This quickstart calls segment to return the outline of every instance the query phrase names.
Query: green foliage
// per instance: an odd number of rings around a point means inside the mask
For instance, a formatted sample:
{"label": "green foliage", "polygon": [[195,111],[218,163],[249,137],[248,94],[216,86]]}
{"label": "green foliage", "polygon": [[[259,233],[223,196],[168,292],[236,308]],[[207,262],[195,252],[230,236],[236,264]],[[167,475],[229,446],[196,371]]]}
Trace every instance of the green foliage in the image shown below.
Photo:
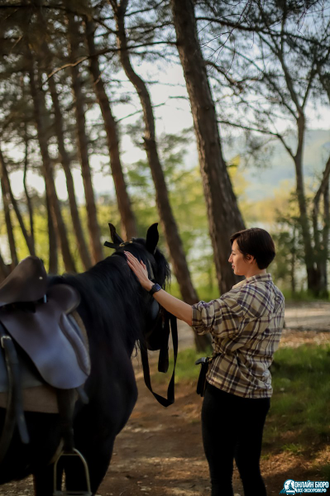
{"label": "green foliage", "polygon": [[274,393],[270,413],[266,424],[264,440],[267,447],[296,453],[301,452],[309,452],[311,446],[330,441],[330,407],[329,403],[330,387],[330,346],[311,346],[303,345],[297,348],[282,348],[275,355],[275,361],[272,373]]}

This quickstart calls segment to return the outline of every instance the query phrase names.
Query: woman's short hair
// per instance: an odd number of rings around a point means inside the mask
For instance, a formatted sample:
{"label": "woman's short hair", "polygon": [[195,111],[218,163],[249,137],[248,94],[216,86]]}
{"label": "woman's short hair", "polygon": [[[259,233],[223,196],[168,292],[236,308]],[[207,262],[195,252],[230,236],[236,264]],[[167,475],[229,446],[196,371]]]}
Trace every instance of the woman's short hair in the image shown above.
{"label": "woman's short hair", "polygon": [[236,240],[240,252],[245,256],[250,255],[254,257],[259,268],[260,269],[264,269],[268,267],[273,260],[276,254],[274,242],[271,236],[266,230],[259,228],[252,228],[248,229],[242,230],[233,234],[230,239],[231,245]]}

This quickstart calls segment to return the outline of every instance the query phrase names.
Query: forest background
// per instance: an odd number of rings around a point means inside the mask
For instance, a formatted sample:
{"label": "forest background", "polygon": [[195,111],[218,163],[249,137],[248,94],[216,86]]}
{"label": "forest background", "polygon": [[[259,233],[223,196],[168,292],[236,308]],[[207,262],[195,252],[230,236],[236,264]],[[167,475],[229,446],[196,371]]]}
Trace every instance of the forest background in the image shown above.
{"label": "forest background", "polygon": [[264,227],[275,237],[278,255],[271,269],[275,281],[287,296],[309,295],[328,298],[330,204],[329,195],[330,154],[330,2],[325,0],[246,0],[242,1],[218,0],[57,0],[2,0],[0,7],[0,153],[1,181],[0,274],[3,279],[17,263],[29,254],[40,256],[51,273],[85,270],[108,254],[102,245],[109,237],[108,221],[114,224],[123,239],[144,235],[150,224],[160,221],[161,246],[173,267],[171,291],[191,303],[201,299],[208,300],[229,289],[235,280],[227,261],[230,249],[229,235],[238,229],[255,226]]}

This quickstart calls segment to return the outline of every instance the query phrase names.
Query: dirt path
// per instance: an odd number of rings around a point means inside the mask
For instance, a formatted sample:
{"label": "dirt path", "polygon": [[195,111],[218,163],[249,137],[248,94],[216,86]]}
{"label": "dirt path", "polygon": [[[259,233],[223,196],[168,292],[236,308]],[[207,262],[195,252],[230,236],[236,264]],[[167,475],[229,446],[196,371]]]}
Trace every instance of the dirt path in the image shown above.
{"label": "dirt path", "polygon": [[[103,496],[138,496],[144,494],[155,496],[210,496],[210,491],[207,464],[204,457],[201,438],[200,421],[201,398],[195,393],[195,383],[189,382],[180,383],[176,388],[176,403],[167,409],[158,405],[143,383],[141,365],[135,361],[136,374],[139,391],[139,399],[128,424],[116,440],[112,462],[107,475],[99,489],[99,494]],[[301,481],[314,480],[324,480],[317,468],[318,464],[330,463],[330,448],[325,448],[321,451],[312,453],[310,457],[283,453],[277,454],[263,452],[262,469],[269,495],[279,494],[285,481],[290,478]],[[330,304],[310,304],[308,311],[304,305],[287,308],[286,328],[284,332],[281,346],[297,346],[303,342],[318,343],[330,342]],[[0,486],[0,496],[32,496],[32,480]],[[193,336],[189,328],[180,325],[180,344],[181,348],[193,345]],[[236,470],[234,476],[235,494],[244,495]]]}

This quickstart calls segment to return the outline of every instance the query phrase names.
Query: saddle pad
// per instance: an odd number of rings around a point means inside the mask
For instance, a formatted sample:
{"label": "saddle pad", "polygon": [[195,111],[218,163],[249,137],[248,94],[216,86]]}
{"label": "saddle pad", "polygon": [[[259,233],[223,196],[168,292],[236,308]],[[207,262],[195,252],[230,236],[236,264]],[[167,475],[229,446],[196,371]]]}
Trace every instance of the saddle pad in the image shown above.
{"label": "saddle pad", "polygon": [[[23,410],[26,411],[38,412],[47,413],[58,413],[58,406],[57,399],[56,390],[50,386],[46,384],[39,385],[41,386],[27,388],[22,390],[23,404]],[[7,392],[0,392],[0,408],[7,408],[8,405],[7,400]]]}
{"label": "saddle pad", "polygon": [[[21,384],[22,388],[30,388],[43,385],[44,381],[33,363],[26,353],[22,350],[20,346],[16,344],[15,348],[20,366],[20,370]],[[0,345],[0,393],[6,392],[8,388],[7,368],[6,367],[4,350]]]}
{"label": "saddle pad", "polygon": [[55,285],[50,288],[47,293],[48,300],[46,304],[42,303],[36,305],[36,312],[29,312],[18,309],[4,308],[0,315],[1,321],[9,333],[23,349],[31,359],[45,382],[56,388],[65,389],[70,389],[78,387],[84,384],[90,372],[90,363],[88,353],[81,339],[76,333],[66,314],[74,310],[77,304],[77,295],[73,288],[66,285]]}

